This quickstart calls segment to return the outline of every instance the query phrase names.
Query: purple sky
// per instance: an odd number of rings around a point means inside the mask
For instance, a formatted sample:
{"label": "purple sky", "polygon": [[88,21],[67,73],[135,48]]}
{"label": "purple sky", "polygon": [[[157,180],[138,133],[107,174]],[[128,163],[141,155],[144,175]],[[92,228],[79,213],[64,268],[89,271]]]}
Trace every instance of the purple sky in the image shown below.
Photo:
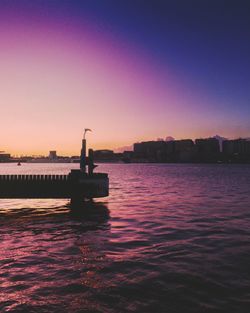
{"label": "purple sky", "polygon": [[64,154],[77,154],[84,127],[92,128],[94,132],[88,136],[92,148],[114,148],[127,145],[137,141],[154,139],[171,135],[176,138],[188,138],[205,137],[217,134],[227,137],[250,137],[250,111],[249,65],[250,45],[250,10],[246,1],[187,1],[124,1],[98,0],[74,1],[8,1],[2,0],[0,4],[0,67],[1,143],[0,150],[6,150],[18,154],[32,153],[43,154],[54,148]]}

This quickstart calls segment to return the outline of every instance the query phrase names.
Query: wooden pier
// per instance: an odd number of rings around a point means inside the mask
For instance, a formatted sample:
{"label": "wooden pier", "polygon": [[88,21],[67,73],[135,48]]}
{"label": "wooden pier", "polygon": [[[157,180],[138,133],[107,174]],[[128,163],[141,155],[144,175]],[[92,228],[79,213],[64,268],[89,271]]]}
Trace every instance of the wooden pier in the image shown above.
{"label": "wooden pier", "polygon": [[67,175],[0,175],[0,198],[63,198],[76,199],[74,198],[83,199],[89,199],[108,196],[108,174],[94,173],[91,175],[80,173],[76,176],[72,172]]}
{"label": "wooden pier", "polygon": [[[86,199],[90,199],[109,196],[109,181],[107,173],[92,173],[95,167],[93,160],[93,150],[89,149],[89,156],[86,158],[86,141],[84,137],[82,144],[80,169],[74,169],[67,175],[9,175],[0,175],[0,198],[8,198],[12,199],[23,198],[31,199],[38,198],[60,198],[71,199],[71,203],[78,203],[82,202]],[[86,172],[86,167],[88,167],[88,172]]]}

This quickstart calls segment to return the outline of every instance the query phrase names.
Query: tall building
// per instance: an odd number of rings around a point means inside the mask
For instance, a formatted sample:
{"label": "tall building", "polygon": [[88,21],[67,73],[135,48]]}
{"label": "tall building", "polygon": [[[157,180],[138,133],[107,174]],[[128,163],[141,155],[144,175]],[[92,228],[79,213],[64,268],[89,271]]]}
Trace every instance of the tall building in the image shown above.
{"label": "tall building", "polygon": [[193,161],[194,156],[195,152],[194,143],[191,139],[185,139],[181,140],[178,140],[174,141],[174,147],[175,161],[180,162],[188,162]]}
{"label": "tall building", "polygon": [[11,156],[10,154],[6,153],[0,153],[0,162],[8,162],[10,160]]}
{"label": "tall building", "polygon": [[235,140],[225,140],[223,143],[223,153],[225,160],[232,162],[250,162],[250,141],[246,139],[237,139]]}
{"label": "tall building", "polygon": [[167,162],[175,162],[175,144],[174,140],[167,140],[169,141],[165,141],[164,159]]}
{"label": "tall building", "polygon": [[54,150],[50,151],[49,152],[49,158],[50,160],[54,160],[57,159],[57,152]]}
{"label": "tall building", "polygon": [[111,150],[105,149],[103,150],[95,150],[94,153],[94,160],[97,161],[111,161],[116,159],[116,154]]}
{"label": "tall building", "polygon": [[245,154],[249,152],[249,145],[250,141],[249,141],[245,139],[238,139],[234,140],[225,140],[223,143],[223,152],[228,155],[237,154]]}
{"label": "tall building", "polygon": [[166,143],[163,141],[150,141],[146,142],[136,143],[134,145],[134,153],[136,158],[139,159],[146,159],[151,162],[162,162],[164,159],[164,155],[166,147]]}
{"label": "tall building", "polygon": [[196,139],[195,142],[197,150],[197,153],[198,161],[203,162],[214,162],[218,160],[219,158],[220,152],[220,148],[218,139],[214,138],[208,138],[204,139]]}

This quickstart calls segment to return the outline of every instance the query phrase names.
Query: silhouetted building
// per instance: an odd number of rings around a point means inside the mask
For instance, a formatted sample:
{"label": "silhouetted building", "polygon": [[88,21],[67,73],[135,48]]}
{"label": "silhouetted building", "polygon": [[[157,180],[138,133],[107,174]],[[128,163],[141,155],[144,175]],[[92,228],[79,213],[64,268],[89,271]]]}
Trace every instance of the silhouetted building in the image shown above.
{"label": "silhouetted building", "polygon": [[220,154],[220,150],[219,141],[215,138],[209,138],[205,139],[196,139],[195,142],[197,150],[197,161],[202,162],[214,162],[218,161]]}
{"label": "silhouetted building", "polygon": [[103,150],[95,150],[93,154],[95,162],[96,161],[112,161],[116,159],[116,153],[115,155],[114,151],[105,149]]}
{"label": "silhouetted building", "polygon": [[57,159],[57,152],[54,150],[50,151],[49,152],[49,158],[50,160],[54,160]]}
{"label": "silhouetted building", "polygon": [[223,152],[227,154],[227,155],[240,154],[245,154],[249,152],[249,141],[248,141],[245,139],[238,139],[234,140],[225,140],[223,143]]}
{"label": "silhouetted building", "polygon": [[6,162],[10,161],[11,157],[11,155],[7,153],[0,153],[0,162]]}
{"label": "silhouetted building", "polygon": [[131,162],[134,158],[134,152],[132,151],[124,151],[122,154],[121,160],[125,163],[131,163]]}
{"label": "silhouetted building", "polygon": [[134,155],[127,158],[136,162],[168,162],[166,163],[175,162],[203,162],[207,163],[222,162],[229,162],[250,163],[250,140],[245,139],[229,140],[223,140],[223,152],[221,152],[219,139],[214,138],[196,139],[194,143],[193,140],[189,139],[166,141],[149,141],[134,144]]}
{"label": "silhouetted building", "polygon": [[178,140],[174,141],[174,147],[175,161],[178,162],[190,162],[193,160],[195,152],[194,146],[194,142],[190,139],[186,139],[182,140]]}
{"label": "silhouetted building", "polygon": [[136,158],[139,159],[145,159],[150,162],[160,162],[164,161],[164,151],[166,143],[163,141],[149,141],[147,142],[143,142],[134,144],[134,153]]}
{"label": "silhouetted building", "polygon": [[170,140],[165,142],[164,155],[164,161],[167,162],[175,162],[175,142],[172,140],[171,142]]}
{"label": "silhouetted building", "polygon": [[223,152],[224,160],[231,162],[249,162],[250,160],[250,141],[246,139],[238,139],[234,140],[225,140],[223,143]]}

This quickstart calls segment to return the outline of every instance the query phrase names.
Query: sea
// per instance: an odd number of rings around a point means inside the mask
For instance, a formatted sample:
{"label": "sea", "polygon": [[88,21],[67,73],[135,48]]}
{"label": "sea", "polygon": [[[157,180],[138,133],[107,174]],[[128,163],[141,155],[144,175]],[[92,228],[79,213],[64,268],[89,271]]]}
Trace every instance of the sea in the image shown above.
{"label": "sea", "polygon": [[[71,209],[68,200],[46,199],[25,200],[21,199],[0,199],[0,312],[37,312],[41,313],[82,312],[118,313],[127,312],[198,313],[215,312],[250,313],[250,165],[202,164],[99,164],[97,171],[109,173],[110,182],[110,197],[97,200],[83,207]],[[24,163],[20,166],[0,163],[0,174],[67,174],[71,168],[77,168],[79,164],[34,164]]]}

